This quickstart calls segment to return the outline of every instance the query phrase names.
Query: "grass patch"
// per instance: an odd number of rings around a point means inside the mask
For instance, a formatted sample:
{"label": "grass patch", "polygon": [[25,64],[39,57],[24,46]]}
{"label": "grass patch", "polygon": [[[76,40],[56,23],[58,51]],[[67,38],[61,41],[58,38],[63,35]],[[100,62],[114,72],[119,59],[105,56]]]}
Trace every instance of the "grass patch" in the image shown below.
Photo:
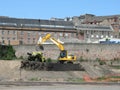
{"label": "grass patch", "polygon": [[29,81],[41,81],[41,79],[36,77],[32,77],[34,78],[29,79]]}
{"label": "grass patch", "polygon": [[106,77],[100,77],[96,79],[99,81],[101,81],[107,79]]}
{"label": "grass patch", "polygon": [[120,76],[106,76],[108,77],[102,76],[104,77],[100,77],[94,80],[100,81],[104,81],[115,82],[120,81]]}
{"label": "grass patch", "polygon": [[120,66],[118,65],[111,65],[109,66],[115,69],[120,69]]}
{"label": "grass patch", "polygon": [[59,60],[54,60],[50,58],[47,58],[46,61],[48,63],[55,63]]}
{"label": "grass patch", "polygon": [[112,76],[109,78],[116,78],[120,79],[120,76]]}

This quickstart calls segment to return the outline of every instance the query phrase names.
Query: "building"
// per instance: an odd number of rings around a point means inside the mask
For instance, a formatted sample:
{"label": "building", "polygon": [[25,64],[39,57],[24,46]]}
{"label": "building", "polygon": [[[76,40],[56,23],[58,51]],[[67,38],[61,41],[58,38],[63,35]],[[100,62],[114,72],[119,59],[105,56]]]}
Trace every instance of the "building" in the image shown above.
{"label": "building", "polygon": [[84,15],[72,17],[74,18],[72,20],[77,30],[77,34],[79,39],[81,39],[85,42],[90,42],[103,38],[120,38],[120,15],[103,16],[97,16],[90,14],[86,14]]}
{"label": "building", "polygon": [[76,27],[78,35],[78,38],[83,40],[83,41],[88,43],[98,40],[98,39],[111,37],[112,39],[114,36],[114,31],[110,26],[96,25],[82,24],[80,24],[80,25]]}
{"label": "building", "polygon": [[40,36],[44,36],[47,33],[51,33],[53,37],[57,38],[58,39],[72,38],[76,38],[76,28],[75,30],[74,25],[72,21],[68,21],[50,20],[32,19],[22,19],[18,18],[4,17],[0,17],[0,41],[6,44],[18,45],[21,44],[36,44],[38,40],[38,39]]}
{"label": "building", "polygon": [[96,16],[92,14],[87,14],[78,16],[71,17],[73,18],[68,17],[64,19],[58,18],[51,18],[50,20],[34,19],[19,18],[15,18],[0,16],[0,42],[7,44],[15,45],[24,44],[36,44],[40,36],[44,36],[48,33],[51,33],[53,37],[54,37],[57,39],[66,43],[90,43],[103,38],[116,38],[120,39],[120,15],[101,16]]}
{"label": "building", "polygon": [[77,25],[78,23],[81,24],[94,24],[101,25],[105,25],[118,24],[119,23],[120,25],[120,15],[116,15],[102,16],[96,16],[92,14],[84,14],[86,15],[74,16],[73,19],[74,19],[73,22],[76,22]]}

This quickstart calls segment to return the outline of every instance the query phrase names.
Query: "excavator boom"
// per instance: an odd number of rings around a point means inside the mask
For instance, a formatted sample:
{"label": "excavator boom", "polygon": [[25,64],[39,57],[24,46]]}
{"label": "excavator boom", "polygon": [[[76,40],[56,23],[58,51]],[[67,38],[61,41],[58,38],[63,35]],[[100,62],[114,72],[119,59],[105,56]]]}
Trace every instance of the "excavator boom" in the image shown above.
{"label": "excavator boom", "polygon": [[44,48],[42,44],[45,42],[49,39],[50,39],[51,35],[52,34],[47,34],[47,35],[41,38],[41,36],[39,39],[37,43],[36,51],[37,49],[37,51],[40,50],[44,50]]}
{"label": "excavator boom", "polygon": [[51,41],[56,44],[61,51],[64,50],[64,46],[54,38],[50,38]]}
{"label": "excavator boom", "polygon": [[37,44],[41,50],[44,50],[43,46],[41,45],[45,43],[44,42],[48,41],[46,40],[51,40],[53,43],[57,45],[60,50],[64,50],[64,46],[58,41],[54,38],[50,36],[52,35],[51,34],[47,34],[47,35],[41,38],[41,36],[39,39]]}
{"label": "excavator boom", "polygon": [[39,39],[37,43],[39,45],[44,44],[42,43],[46,42],[49,38],[50,40],[51,34],[47,34],[47,35],[41,38],[41,36]]}

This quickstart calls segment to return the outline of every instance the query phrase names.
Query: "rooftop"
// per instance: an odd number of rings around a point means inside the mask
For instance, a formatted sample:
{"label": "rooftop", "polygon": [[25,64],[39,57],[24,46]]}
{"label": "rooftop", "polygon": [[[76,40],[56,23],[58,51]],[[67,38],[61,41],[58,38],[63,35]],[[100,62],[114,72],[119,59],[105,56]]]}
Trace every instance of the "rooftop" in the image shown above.
{"label": "rooftop", "polygon": [[0,16],[0,26],[7,26],[22,27],[39,27],[37,28],[41,27],[45,27],[60,28],[69,28],[73,29],[74,27],[73,23],[71,22],[73,21],[61,21],[49,20],[35,19],[26,19],[14,18],[8,17]]}
{"label": "rooftop", "polygon": [[111,26],[99,25],[95,25],[91,24],[93,25],[89,24],[80,24],[78,27],[77,25],[77,29],[80,30],[90,30],[103,31],[113,31],[113,30]]}

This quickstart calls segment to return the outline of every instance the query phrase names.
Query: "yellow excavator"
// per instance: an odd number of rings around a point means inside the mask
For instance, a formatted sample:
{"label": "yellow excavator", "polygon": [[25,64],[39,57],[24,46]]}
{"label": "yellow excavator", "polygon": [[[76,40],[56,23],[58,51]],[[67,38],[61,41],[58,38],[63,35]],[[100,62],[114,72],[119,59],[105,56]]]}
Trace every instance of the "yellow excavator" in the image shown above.
{"label": "yellow excavator", "polygon": [[73,70],[71,71],[76,70],[84,70],[80,64],[81,63],[77,63],[77,62],[73,64],[70,63],[74,63],[72,62],[76,61],[76,56],[72,55],[68,55],[67,50],[65,50],[63,44],[58,40],[57,40],[50,35],[52,34],[46,34],[46,35],[38,40],[37,47],[36,46],[37,50],[40,49],[44,50],[43,45],[47,40],[51,40],[60,50],[60,54],[58,58],[58,62],[60,63],[51,62],[47,62],[44,57],[42,53],[42,51],[38,51],[34,53],[34,52],[31,54],[28,53],[29,56],[27,60],[23,60],[21,61],[21,65],[20,69],[31,70],[40,70],[55,71],[68,71]]}
{"label": "yellow excavator", "polygon": [[57,46],[60,50],[60,54],[58,58],[58,62],[63,64],[63,63],[67,62],[68,63],[74,63],[72,62],[76,61],[76,56],[72,55],[68,55],[68,53],[66,49],[65,51],[63,44],[54,38],[52,37],[50,33],[49,33],[47,34],[45,35],[47,36],[42,37],[41,40],[38,40],[37,47],[38,48],[42,50],[44,50],[43,46],[44,42],[48,41],[46,40],[51,40],[56,46],[57,44]]}

